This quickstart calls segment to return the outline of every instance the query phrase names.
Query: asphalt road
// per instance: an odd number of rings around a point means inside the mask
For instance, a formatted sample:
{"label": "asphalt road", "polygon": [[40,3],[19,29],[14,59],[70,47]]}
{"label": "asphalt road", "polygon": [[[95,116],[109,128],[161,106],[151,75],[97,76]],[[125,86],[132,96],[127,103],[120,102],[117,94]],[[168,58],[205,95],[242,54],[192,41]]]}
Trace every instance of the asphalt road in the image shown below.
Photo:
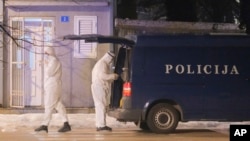
{"label": "asphalt road", "polygon": [[70,132],[64,133],[58,133],[56,128],[49,131],[49,133],[42,132],[40,133],[34,132],[34,130],[29,128],[19,128],[12,131],[0,131],[0,141],[229,141],[229,136],[228,131],[224,130],[225,131],[217,131],[198,129],[179,129],[175,132],[170,134],[157,134],[149,132],[145,132],[136,128],[134,129],[128,128],[130,129],[115,129],[111,132],[98,132],[93,129],[74,129]]}

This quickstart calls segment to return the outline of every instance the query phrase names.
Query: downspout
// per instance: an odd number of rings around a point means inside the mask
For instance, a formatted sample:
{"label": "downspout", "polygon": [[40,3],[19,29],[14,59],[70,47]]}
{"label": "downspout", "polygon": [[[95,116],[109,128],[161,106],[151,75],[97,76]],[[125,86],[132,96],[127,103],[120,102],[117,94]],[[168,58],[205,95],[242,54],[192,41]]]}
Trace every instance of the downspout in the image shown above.
{"label": "downspout", "polygon": [[[114,29],[115,27],[114,28],[115,23],[114,25],[116,14],[116,6],[117,0],[111,0],[109,1],[110,5],[110,22],[111,20],[110,24],[111,22],[110,27],[110,35],[115,36],[115,34],[116,34]],[[115,52],[115,49],[113,44],[110,44],[110,50],[114,52]]]}
{"label": "downspout", "polygon": [[[0,34],[0,107],[3,107],[3,65],[4,61],[3,58],[4,60],[3,53],[3,49],[4,45],[3,40],[3,31],[1,31]],[[4,19],[3,21],[4,17],[4,8],[5,0],[1,0],[3,1],[0,1],[0,24],[3,25]]]}
{"label": "downspout", "polygon": [[110,27],[112,35],[115,36],[116,32],[115,34],[115,19],[117,15],[117,0],[111,0],[110,4],[111,2],[110,6],[111,4],[111,13],[110,11],[112,23],[110,26],[112,27]]}

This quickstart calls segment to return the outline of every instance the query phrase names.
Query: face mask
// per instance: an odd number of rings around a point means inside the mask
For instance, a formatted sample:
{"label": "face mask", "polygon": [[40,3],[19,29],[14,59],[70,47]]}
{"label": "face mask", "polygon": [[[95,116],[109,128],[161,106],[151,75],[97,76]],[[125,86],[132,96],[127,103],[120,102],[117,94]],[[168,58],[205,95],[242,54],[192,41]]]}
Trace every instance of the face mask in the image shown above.
{"label": "face mask", "polygon": [[49,58],[49,54],[45,53],[44,58],[44,59],[48,59]]}

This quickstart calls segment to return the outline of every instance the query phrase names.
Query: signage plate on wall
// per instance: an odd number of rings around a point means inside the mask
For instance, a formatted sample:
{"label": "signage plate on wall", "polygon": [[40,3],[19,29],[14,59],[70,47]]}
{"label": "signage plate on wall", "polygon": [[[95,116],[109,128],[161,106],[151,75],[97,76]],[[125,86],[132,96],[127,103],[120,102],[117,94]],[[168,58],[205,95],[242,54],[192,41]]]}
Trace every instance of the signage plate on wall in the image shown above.
{"label": "signage plate on wall", "polygon": [[61,22],[69,22],[69,16],[61,16]]}

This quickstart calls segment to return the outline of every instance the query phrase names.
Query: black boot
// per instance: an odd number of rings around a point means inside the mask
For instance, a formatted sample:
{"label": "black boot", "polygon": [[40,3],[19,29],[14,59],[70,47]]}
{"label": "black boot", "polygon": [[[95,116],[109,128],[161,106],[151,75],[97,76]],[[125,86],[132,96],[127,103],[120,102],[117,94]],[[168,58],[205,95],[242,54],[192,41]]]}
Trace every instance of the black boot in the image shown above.
{"label": "black boot", "polygon": [[71,131],[71,127],[68,122],[64,122],[64,123],[63,127],[58,130],[58,132],[64,132]]}
{"label": "black boot", "polygon": [[108,127],[109,126],[105,126],[103,127],[99,127],[98,126],[97,131],[112,131],[112,128]]}
{"label": "black boot", "polygon": [[47,131],[45,132],[48,133],[48,127],[44,125],[42,125],[34,130],[37,132],[43,131]]}

